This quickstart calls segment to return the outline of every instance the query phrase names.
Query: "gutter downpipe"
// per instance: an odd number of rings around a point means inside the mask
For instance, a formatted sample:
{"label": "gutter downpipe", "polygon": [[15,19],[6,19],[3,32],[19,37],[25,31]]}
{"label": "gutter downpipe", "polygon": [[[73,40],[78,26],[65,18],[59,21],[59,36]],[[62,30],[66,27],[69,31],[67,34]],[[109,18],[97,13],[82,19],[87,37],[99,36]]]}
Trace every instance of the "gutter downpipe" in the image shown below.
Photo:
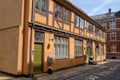
{"label": "gutter downpipe", "polygon": [[33,38],[32,34],[33,36],[33,31],[31,30],[33,30],[35,26],[34,21],[34,0],[32,0],[32,13],[31,17],[32,15],[31,19],[32,25],[30,28],[31,28],[30,41],[30,66],[29,64],[30,68],[30,76],[31,80],[33,80],[33,70],[32,65],[33,67],[32,62],[32,57],[33,53],[32,46],[32,36]]}

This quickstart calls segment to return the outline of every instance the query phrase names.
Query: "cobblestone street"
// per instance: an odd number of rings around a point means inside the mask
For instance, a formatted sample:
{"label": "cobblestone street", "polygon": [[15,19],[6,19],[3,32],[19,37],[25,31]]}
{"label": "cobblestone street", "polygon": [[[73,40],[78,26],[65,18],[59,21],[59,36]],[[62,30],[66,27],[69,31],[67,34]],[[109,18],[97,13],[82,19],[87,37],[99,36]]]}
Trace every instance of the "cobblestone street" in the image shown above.
{"label": "cobblestone street", "polygon": [[120,80],[120,60],[108,60],[105,62],[99,62],[98,65],[89,65],[77,67],[72,68],[57,72],[53,73],[52,75],[38,76],[36,77],[39,77],[38,80]]}
{"label": "cobblestone street", "polygon": [[[37,80],[120,80],[120,60],[109,60],[101,62],[100,63],[99,61],[97,65],[88,65],[75,67],[62,70],[54,72],[52,75],[45,73],[43,73],[35,75],[36,79]],[[1,80],[31,80],[28,78],[8,78],[10,79],[6,78],[8,79],[0,79]]]}

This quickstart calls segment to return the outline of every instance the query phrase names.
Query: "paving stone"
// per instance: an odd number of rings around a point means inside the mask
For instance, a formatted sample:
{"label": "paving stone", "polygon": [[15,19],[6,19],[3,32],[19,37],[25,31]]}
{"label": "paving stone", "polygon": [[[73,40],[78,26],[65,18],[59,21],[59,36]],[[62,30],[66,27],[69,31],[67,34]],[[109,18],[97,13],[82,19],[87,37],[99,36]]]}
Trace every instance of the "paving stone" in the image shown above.
{"label": "paving stone", "polygon": [[[62,70],[55,72],[52,74],[51,75],[47,73],[43,73],[35,75],[33,75],[37,78],[33,80],[119,80],[120,80],[120,60],[108,60],[106,61],[100,62],[99,61],[97,65],[87,65],[75,67],[70,68]],[[32,80],[33,79],[21,77],[17,78],[12,77],[8,76],[2,74],[2,76],[0,73],[0,80],[6,80],[8,79],[6,78],[10,78],[7,80]]]}

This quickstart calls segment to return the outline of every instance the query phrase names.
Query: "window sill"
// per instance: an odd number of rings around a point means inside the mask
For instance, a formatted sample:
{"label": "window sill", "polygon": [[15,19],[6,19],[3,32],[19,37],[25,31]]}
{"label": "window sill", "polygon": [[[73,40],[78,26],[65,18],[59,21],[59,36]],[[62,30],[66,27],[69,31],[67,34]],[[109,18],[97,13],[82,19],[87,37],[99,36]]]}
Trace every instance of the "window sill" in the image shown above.
{"label": "window sill", "polygon": [[68,23],[63,21],[64,24],[69,25],[70,25],[70,22],[68,22]]}
{"label": "window sill", "polygon": [[75,58],[81,58],[85,56],[83,56],[75,56]]}
{"label": "window sill", "polygon": [[82,57],[86,58],[86,55],[81,55],[83,56],[75,56],[75,58],[82,58]]}
{"label": "window sill", "polygon": [[70,58],[54,58],[54,60],[65,60]]}
{"label": "window sill", "polygon": [[75,28],[81,29],[79,30],[84,30],[84,28],[80,28],[80,26],[75,26],[74,24]]}
{"label": "window sill", "polygon": [[92,34],[95,32],[91,31],[85,30],[88,32]]}
{"label": "window sill", "polygon": [[47,11],[44,11],[46,12],[36,9],[35,8],[35,12],[44,16],[48,15],[47,14]]}

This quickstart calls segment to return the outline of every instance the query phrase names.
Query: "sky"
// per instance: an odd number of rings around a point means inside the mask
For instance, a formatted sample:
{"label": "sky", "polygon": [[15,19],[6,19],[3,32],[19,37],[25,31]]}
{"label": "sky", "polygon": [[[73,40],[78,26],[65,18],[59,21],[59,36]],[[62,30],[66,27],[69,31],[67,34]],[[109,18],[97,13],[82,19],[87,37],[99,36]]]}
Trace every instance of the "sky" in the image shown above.
{"label": "sky", "polygon": [[109,8],[113,9],[112,10],[112,12],[117,11],[119,11],[120,9],[120,0],[70,0],[71,2],[79,8],[83,9],[86,13],[90,16],[101,14],[107,13]]}

